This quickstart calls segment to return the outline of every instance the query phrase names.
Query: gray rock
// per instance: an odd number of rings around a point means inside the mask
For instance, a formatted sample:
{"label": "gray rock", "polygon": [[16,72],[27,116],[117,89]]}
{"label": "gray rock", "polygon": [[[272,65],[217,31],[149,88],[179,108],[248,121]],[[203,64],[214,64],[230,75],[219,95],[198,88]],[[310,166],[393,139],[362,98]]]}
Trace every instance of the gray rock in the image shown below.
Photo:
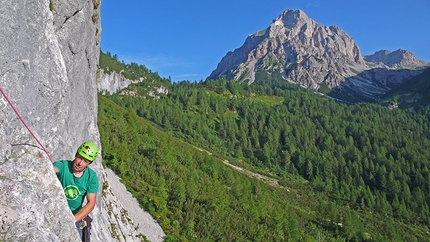
{"label": "gray rock", "polygon": [[157,221],[148,213],[142,210],[136,198],[132,197],[131,193],[127,191],[125,185],[120,182],[120,178],[110,169],[106,169],[104,176],[106,177],[105,181],[109,181],[104,185],[103,200],[104,206],[107,208],[110,221],[117,221],[117,225],[111,227],[111,234],[115,235],[118,240],[126,242],[135,240],[143,235],[150,241],[155,242],[162,242],[165,236],[163,231]]}
{"label": "gray rock", "polygon": [[[0,88],[7,96],[29,128],[30,132],[20,120],[2,93],[0,95],[0,189],[2,196],[0,203],[0,241],[79,241],[73,217],[67,205],[62,188],[53,170],[51,161],[62,159],[73,159],[77,147],[88,139],[100,145],[97,123],[97,98],[96,75],[100,49],[100,33],[99,0],[32,0],[10,1],[1,0],[0,9],[0,17],[3,23],[0,27]],[[123,227],[123,233],[132,235],[141,233],[133,228],[122,225],[123,221],[112,221],[108,214],[108,207],[103,199],[102,189],[104,182],[104,171],[100,157],[90,166],[98,173],[100,185],[96,208],[91,214],[93,218],[92,241],[117,241],[111,235],[111,226]],[[109,197],[109,203],[122,211],[120,203],[113,197]],[[142,241],[138,237],[128,236],[126,241]]]}
{"label": "gray rock", "polygon": [[[76,110],[90,110],[97,111],[97,104],[94,100],[86,101],[93,96],[94,88],[78,88],[79,81],[95,79],[95,69],[85,68],[79,75],[75,71],[83,60],[97,60],[96,35],[81,36],[88,39],[88,52],[73,54],[68,50],[67,45],[82,42],[81,37],[75,36],[61,39],[57,33],[58,29],[53,23],[55,13],[49,9],[49,1],[45,0],[3,1],[0,8],[3,25],[0,28],[0,81],[2,90],[6,93],[32,131],[45,146],[54,160],[73,156],[75,147],[83,140],[90,139],[98,140],[96,115],[89,117]],[[61,188],[52,169],[51,162],[35,140],[19,120],[3,95],[1,99],[0,156],[0,187],[2,191],[2,239],[9,241],[78,241],[75,227]],[[88,26],[88,21],[82,21],[86,16],[81,12],[79,21],[71,17],[62,29],[65,37],[69,27],[94,30],[96,26]],[[90,4],[85,1],[79,1],[83,7]],[[93,13],[88,13],[90,19]]]}
{"label": "gray rock", "polygon": [[216,70],[211,73],[210,78],[215,78],[225,75],[236,80],[248,80],[248,84],[255,81],[255,72],[259,69],[269,70],[274,69],[278,72],[282,72],[285,79],[298,83],[306,87],[317,89],[319,83],[325,82],[332,86],[338,84],[345,75],[350,76],[354,74],[350,70],[352,66],[364,66],[365,63],[358,47],[350,36],[336,26],[328,27],[317,23],[311,19],[301,10],[286,10],[276,19],[270,25],[267,29],[249,36],[246,40],[244,45],[233,52],[228,53],[221,61]]}
{"label": "gray rock", "polygon": [[125,95],[134,96],[138,95],[136,90],[132,88],[128,88],[131,84],[135,84],[140,83],[146,81],[148,85],[142,89],[146,90],[146,95],[143,95],[143,97],[151,97],[159,99],[161,95],[167,95],[169,91],[166,87],[154,83],[154,80],[148,80],[142,77],[137,80],[131,80],[124,77],[121,70],[118,74],[115,70],[110,73],[105,73],[103,69],[99,69],[97,80],[97,90],[104,95],[109,94],[119,93],[121,95]]}
{"label": "gray rock", "polygon": [[104,73],[103,69],[99,69],[99,77],[97,81],[97,90],[103,94],[114,94],[127,87],[131,84],[134,83],[138,83],[142,81],[143,81],[143,79],[137,80],[131,80],[124,77],[121,73],[122,72],[118,73],[116,71],[112,71],[110,74]]}
{"label": "gray rock", "polygon": [[[413,68],[425,66],[426,63],[415,58],[413,54],[404,50],[399,50],[394,52],[382,51],[371,56],[363,57],[358,46],[352,38],[337,26],[325,26],[317,23],[311,19],[301,10],[285,10],[270,25],[267,29],[248,36],[243,45],[232,52],[228,52],[221,60],[217,67],[208,78],[214,79],[222,77],[235,81],[245,81],[250,84],[255,81],[255,75],[258,70],[263,70],[269,73],[279,72],[284,79],[290,82],[299,84],[304,87],[318,90],[322,84],[339,91],[348,89],[373,100],[390,89],[390,85],[397,83],[422,73],[422,70],[397,72],[399,68]],[[387,76],[397,75],[401,76],[395,80],[382,79]]]}
{"label": "gray rock", "polygon": [[423,61],[419,60],[410,52],[406,50],[402,49],[399,49],[393,52],[386,50],[381,50],[376,52],[372,55],[368,55],[364,56],[365,61],[371,62],[382,63],[390,67],[398,67],[396,66],[414,68],[426,65],[427,64]]}

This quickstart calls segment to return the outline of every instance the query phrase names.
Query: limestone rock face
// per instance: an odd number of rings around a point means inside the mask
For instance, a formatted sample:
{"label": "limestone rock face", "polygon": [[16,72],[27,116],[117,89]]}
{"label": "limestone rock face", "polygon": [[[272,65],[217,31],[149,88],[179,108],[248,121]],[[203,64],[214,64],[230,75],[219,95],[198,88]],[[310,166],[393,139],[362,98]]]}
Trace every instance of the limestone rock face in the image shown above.
{"label": "limestone rock face", "polygon": [[143,80],[131,80],[124,77],[121,73],[117,73],[116,71],[112,71],[110,74],[104,73],[103,69],[99,69],[99,77],[97,81],[97,90],[103,94],[114,94],[127,87],[131,84],[140,82]]}
{"label": "limestone rock face", "polygon": [[[97,124],[97,100],[95,84],[95,77],[99,54],[99,35],[95,33],[100,27],[99,21],[93,21],[93,17],[100,11],[94,8],[94,1],[78,0],[23,0],[21,1],[3,1],[0,7],[2,22],[0,29],[0,86],[35,135],[46,148],[53,160],[64,159],[72,159],[80,143],[86,140],[92,140],[100,145]],[[61,187],[53,171],[51,162],[46,154],[17,117],[2,94],[0,100],[0,186],[2,197],[0,204],[0,214],[2,222],[0,240],[11,241],[78,241],[74,220],[69,210]],[[101,169],[100,158],[92,166],[98,173]],[[95,213],[101,213],[99,203]]]}
{"label": "limestone rock face", "polygon": [[372,55],[370,55],[364,56],[365,61],[372,62],[382,63],[386,65],[386,66],[393,67],[400,66],[413,68],[422,66],[426,64],[424,61],[419,60],[410,52],[406,50],[402,49],[399,49],[393,52],[386,50],[381,50],[376,52]]}
{"label": "limestone rock face", "polygon": [[[0,241],[79,241],[73,218],[66,201],[63,190],[53,170],[51,160],[73,159],[77,148],[82,142],[90,140],[101,146],[97,124],[97,98],[96,75],[100,49],[99,45],[101,32],[99,10],[100,0],[21,0],[19,1],[3,1],[0,5],[0,16],[2,24],[0,28],[0,86],[2,93],[0,97],[0,190],[2,197],[0,204]],[[93,221],[91,241],[116,241],[112,236],[110,229],[114,226],[122,228],[124,234],[131,235],[139,233],[122,221],[112,221],[108,215],[108,209],[102,195],[104,173],[100,155],[91,166],[98,174],[100,186],[96,207],[91,214]],[[115,198],[110,196],[108,203],[122,211],[121,205]],[[10,101],[31,131],[26,128],[8,102]],[[128,236],[126,241],[141,241],[140,238]],[[31,134],[32,133],[46,149],[47,153]]]}
{"label": "limestone rock face", "polygon": [[236,80],[242,80],[247,79],[249,83],[254,82],[256,69],[261,69],[270,71],[274,70],[282,73],[285,79],[298,83],[304,86],[316,89],[321,82],[325,82],[332,86],[336,85],[346,76],[354,75],[350,69],[353,65],[359,67],[366,65],[358,47],[352,38],[339,28],[335,26],[328,27],[317,23],[311,19],[301,10],[286,10],[276,19],[270,25],[267,29],[249,36],[243,46],[233,52],[228,53],[221,61],[216,70],[211,73],[210,78],[215,78],[225,75]]}
{"label": "limestone rock face", "polygon": [[[316,22],[308,17],[302,10],[285,10],[270,25],[267,29],[248,36],[243,45],[232,52],[228,52],[221,60],[217,67],[208,78],[215,79],[221,77],[234,81],[244,81],[250,84],[255,81],[257,71],[264,71],[272,75],[277,74],[282,76],[287,81],[299,84],[304,87],[318,90],[323,84],[336,92],[341,92],[346,90],[355,92],[357,100],[374,100],[391,88],[389,86],[422,73],[422,71],[396,71],[396,69],[413,68],[425,66],[425,62],[419,60],[410,52],[402,50],[392,52],[382,51],[369,56],[363,57],[358,46],[352,38],[337,26],[325,26]],[[401,74],[396,80],[380,79],[391,75]]]}
{"label": "limestone rock face", "polygon": [[146,98],[150,97],[158,99],[160,98],[160,95],[167,95],[169,91],[168,88],[164,87],[163,85],[157,84],[152,80],[148,80],[147,78],[143,77],[137,80],[132,80],[125,77],[122,73],[123,71],[118,72],[114,71],[110,73],[105,73],[103,69],[99,69],[97,80],[97,90],[104,95],[109,94],[119,93],[121,95],[125,95],[134,96],[138,95],[137,91],[133,88],[129,87],[131,84],[135,84],[142,83],[146,84],[143,88],[145,94],[140,95]]}

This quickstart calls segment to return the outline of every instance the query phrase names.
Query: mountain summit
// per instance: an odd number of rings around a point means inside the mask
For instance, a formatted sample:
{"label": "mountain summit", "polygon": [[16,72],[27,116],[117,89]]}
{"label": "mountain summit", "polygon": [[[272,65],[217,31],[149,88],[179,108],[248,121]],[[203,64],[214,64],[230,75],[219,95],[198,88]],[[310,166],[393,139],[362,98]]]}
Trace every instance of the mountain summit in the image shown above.
{"label": "mountain summit", "polygon": [[376,52],[372,55],[368,55],[364,56],[365,61],[372,62],[379,62],[391,67],[400,66],[410,67],[412,68],[421,66],[425,65],[425,62],[423,61],[418,60],[412,53],[406,50],[402,49],[395,50],[397,51],[392,52],[388,50],[381,50],[377,52]]}
{"label": "mountain summit", "polygon": [[[383,93],[390,89],[390,85],[397,84],[405,79],[417,75],[421,72],[400,71],[399,77],[388,80],[385,78],[393,74],[386,69],[403,67],[404,63],[409,67],[418,67],[426,64],[415,58],[412,53],[402,50],[391,52],[382,51],[370,56],[364,57],[355,41],[345,32],[337,26],[325,26],[316,22],[308,17],[302,10],[286,10],[270,24],[268,28],[248,36],[244,43],[241,47],[227,53],[222,59],[215,70],[211,74],[209,78],[214,79],[222,77],[235,81],[245,81],[250,84],[256,81],[256,72],[266,71],[269,75],[280,73],[284,79],[290,82],[299,84],[304,87],[318,90],[322,85],[334,89],[346,90],[340,86],[349,81],[346,88],[357,93],[353,95],[356,100],[370,99],[375,100]],[[383,69],[382,75],[376,74],[368,71],[376,68]]]}
{"label": "mountain summit", "polygon": [[339,28],[335,26],[328,27],[320,24],[311,19],[301,10],[286,10],[276,19],[270,25],[267,29],[248,36],[244,45],[233,52],[229,52],[220,62],[217,69],[213,71],[210,77],[215,78],[225,75],[234,80],[241,80],[248,79],[249,84],[255,81],[255,72],[258,68],[269,71],[274,70],[282,72],[284,78],[310,88],[317,89],[319,83],[325,82],[331,86],[336,86],[346,77],[354,75],[348,67],[363,67],[365,63],[358,47],[352,38]]}

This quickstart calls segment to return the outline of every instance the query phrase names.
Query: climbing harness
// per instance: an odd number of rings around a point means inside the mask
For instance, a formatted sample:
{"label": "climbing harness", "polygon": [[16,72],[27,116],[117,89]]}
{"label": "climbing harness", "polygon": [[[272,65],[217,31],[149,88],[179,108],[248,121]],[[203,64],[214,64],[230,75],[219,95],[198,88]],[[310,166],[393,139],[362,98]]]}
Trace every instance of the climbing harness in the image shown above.
{"label": "climbing harness", "polygon": [[90,216],[86,216],[83,220],[82,218],[82,241],[85,242],[90,242],[91,228],[92,218]]}
{"label": "climbing harness", "polygon": [[0,86],[0,91],[3,95],[9,104],[23,124],[27,129],[32,136],[36,141],[42,148],[43,150],[47,155],[50,161],[52,162],[52,160],[47,150],[46,149],[33,133],[29,127],[27,125],[23,119],[20,115],[17,110],[7,96],[1,87]]}

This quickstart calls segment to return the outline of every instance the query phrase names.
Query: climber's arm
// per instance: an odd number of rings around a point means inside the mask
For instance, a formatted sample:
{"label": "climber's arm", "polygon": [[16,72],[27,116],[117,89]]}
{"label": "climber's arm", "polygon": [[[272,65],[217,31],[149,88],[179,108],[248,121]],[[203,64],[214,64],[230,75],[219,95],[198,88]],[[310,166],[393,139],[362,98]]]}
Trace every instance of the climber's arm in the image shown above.
{"label": "climber's arm", "polygon": [[96,203],[96,193],[88,193],[86,196],[87,200],[87,204],[80,209],[79,212],[74,215],[75,219],[75,221],[79,221],[86,217],[94,208]]}

